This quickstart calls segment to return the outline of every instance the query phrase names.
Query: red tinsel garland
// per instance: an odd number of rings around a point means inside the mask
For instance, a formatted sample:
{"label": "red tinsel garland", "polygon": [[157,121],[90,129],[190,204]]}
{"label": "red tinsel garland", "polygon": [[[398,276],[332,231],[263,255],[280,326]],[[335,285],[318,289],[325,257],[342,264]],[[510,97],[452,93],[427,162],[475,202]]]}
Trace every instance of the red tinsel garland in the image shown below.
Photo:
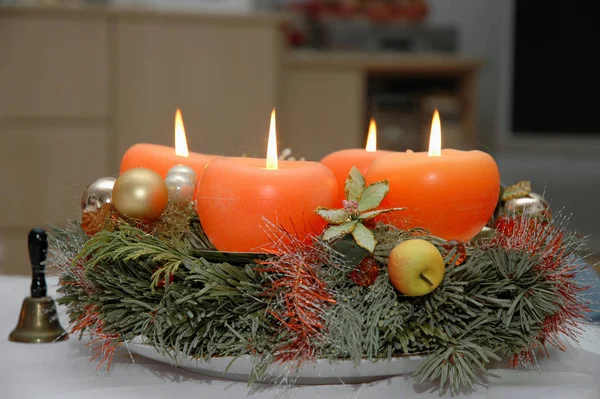
{"label": "red tinsel garland", "polygon": [[[77,319],[71,323],[67,331],[71,335],[81,334],[85,332],[89,333],[92,339],[86,346],[92,346],[95,353],[91,358],[90,362],[99,359],[97,370],[105,366],[107,372],[110,370],[114,354],[121,342],[121,337],[117,334],[108,334],[104,332],[104,324],[100,317],[96,306],[90,305],[85,307]],[[68,282],[62,282],[63,285],[75,285],[81,287],[90,295],[98,290],[86,281],[85,276],[84,260],[80,259],[75,259],[72,263],[69,270],[75,280]]]}
{"label": "red tinsel garland", "polygon": [[289,338],[276,349],[276,361],[283,362],[294,362],[297,367],[305,362],[314,360],[317,355],[317,344],[322,335],[325,328],[325,309],[336,302],[328,287],[320,278],[318,274],[319,269],[324,265],[332,266],[334,262],[332,255],[317,243],[306,243],[299,239],[295,235],[280,228],[280,237],[272,246],[276,249],[269,251],[273,256],[268,260],[259,262],[263,266],[260,271],[272,276],[265,291],[265,295],[276,298],[276,306],[267,310],[280,324],[281,328],[287,332]]}
{"label": "red tinsel garland", "polygon": [[515,355],[511,362],[511,366],[516,367],[521,363],[530,364],[534,362],[533,351],[537,349],[542,357],[549,357],[548,344],[562,351],[566,349],[560,336],[565,335],[575,340],[580,330],[579,323],[585,316],[589,309],[586,302],[581,300],[580,293],[590,288],[579,285],[575,279],[576,275],[582,268],[577,252],[579,248],[568,242],[567,235],[571,234],[561,227],[560,223],[550,223],[546,220],[534,216],[518,215],[500,217],[496,223],[496,233],[489,246],[497,246],[506,249],[513,249],[527,252],[538,256],[540,260],[536,267],[539,272],[545,274],[546,279],[556,282],[556,303],[560,309],[554,314],[546,317],[543,323],[542,329],[532,346]]}

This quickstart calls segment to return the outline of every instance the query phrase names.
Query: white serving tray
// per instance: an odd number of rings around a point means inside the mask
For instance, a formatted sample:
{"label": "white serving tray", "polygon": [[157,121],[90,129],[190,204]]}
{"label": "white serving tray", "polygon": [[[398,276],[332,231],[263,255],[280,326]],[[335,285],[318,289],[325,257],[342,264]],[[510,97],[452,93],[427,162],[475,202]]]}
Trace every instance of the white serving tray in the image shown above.
{"label": "white serving tray", "polygon": [[[274,364],[267,370],[266,377],[258,382],[267,383],[281,382],[283,376],[288,376],[287,381],[292,382],[297,385],[321,385],[344,384],[356,384],[370,382],[404,374],[412,374],[424,361],[426,356],[404,356],[385,359],[374,362],[364,359],[358,366],[348,359],[333,363],[323,359],[317,360],[316,363],[305,364],[297,372],[290,376],[290,370],[283,365]],[[179,356],[177,360],[166,354],[162,354],[149,345],[143,343],[143,338],[136,338],[128,343],[128,348],[132,353],[203,375],[218,378],[247,382],[252,369],[252,361],[249,355],[236,358],[231,357],[223,357],[213,358],[208,361]]]}

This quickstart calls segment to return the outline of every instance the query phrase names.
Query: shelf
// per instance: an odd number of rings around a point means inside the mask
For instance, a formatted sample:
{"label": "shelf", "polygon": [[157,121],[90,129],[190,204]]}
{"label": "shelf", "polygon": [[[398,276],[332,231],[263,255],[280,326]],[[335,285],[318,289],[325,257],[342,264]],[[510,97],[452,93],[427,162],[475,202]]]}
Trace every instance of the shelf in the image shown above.
{"label": "shelf", "polygon": [[306,50],[293,50],[288,53],[285,61],[287,65],[296,68],[325,68],[354,69],[370,72],[391,72],[423,76],[442,75],[474,72],[483,65],[483,61],[479,59],[452,55],[431,53],[413,54],[390,52],[353,52]]}

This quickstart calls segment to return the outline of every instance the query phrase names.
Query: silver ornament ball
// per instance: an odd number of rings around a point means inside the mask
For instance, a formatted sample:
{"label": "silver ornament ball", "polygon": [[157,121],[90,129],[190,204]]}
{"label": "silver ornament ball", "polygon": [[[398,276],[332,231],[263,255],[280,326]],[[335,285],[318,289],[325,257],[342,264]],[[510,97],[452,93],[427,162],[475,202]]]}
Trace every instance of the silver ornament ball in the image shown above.
{"label": "silver ornament ball", "polygon": [[478,243],[493,238],[493,237],[495,233],[495,229],[492,228],[487,226],[484,226],[480,232],[474,237],[471,240],[471,242]]}
{"label": "silver ornament ball", "polygon": [[101,208],[105,204],[112,203],[112,193],[116,178],[114,177],[103,177],[98,179],[97,179],[84,189],[81,199],[81,208],[83,212],[94,212]]}
{"label": "silver ornament ball", "polygon": [[180,204],[185,202],[189,202],[193,200],[193,198],[196,186],[195,182],[189,176],[182,174],[168,174],[165,180],[169,195],[169,201],[176,204]]}
{"label": "silver ornament ball", "polygon": [[167,173],[166,177],[168,177],[172,175],[182,175],[186,176],[192,181],[194,185],[197,183],[197,176],[194,170],[190,167],[185,165],[179,164],[180,165],[176,165],[169,169]]}
{"label": "silver ornament ball", "polygon": [[552,218],[552,213],[548,203],[544,197],[531,191],[526,197],[516,198],[506,201],[505,206],[505,211],[511,214],[525,214],[531,216],[543,216],[550,219]]}

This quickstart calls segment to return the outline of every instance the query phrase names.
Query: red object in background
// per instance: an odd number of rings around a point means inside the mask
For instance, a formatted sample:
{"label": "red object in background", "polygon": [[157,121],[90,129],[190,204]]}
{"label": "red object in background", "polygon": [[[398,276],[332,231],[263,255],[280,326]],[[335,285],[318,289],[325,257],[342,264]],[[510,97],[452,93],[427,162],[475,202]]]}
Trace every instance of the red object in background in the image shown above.
{"label": "red object in background", "polygon": [[[367,18],[374,23],[413,22],[419,22],[426,18],[429,12],[429,8],[425,0],[403,0],[393,1],[367,0],[357,1],[358,5],[353,5],[352,2],[341,0],[308,0],[300,3],[294,3],[287,8],[291,11],[303,15],[309,19],[314,20],[325,17],[348,18]],[[287,37],[288,44],[292,47],[299,47],[305,44],[305,37],[304,33],[301,29],[292,27],[288,30]]]}
{"label": "red object in background", "polygon": [[303,45],[305,41],[305,37],[303,32],[301,30],[297,29],[289,29],[287,33],[287,37],[288,45],[291,47],[299,47]]}
{"label": "red object in background", "polygon": [[304,2],[293,4],[289,7],[290,11],[301,13],[310,18],[314,19],[325,16],[346,17],[346,18],[359,17],[367,17],[374,22],[381,23],[399,21],[406,21],[417,22],[422,20],[429,14],[429,9],[426,0],[403,0],[393,1],[367,0],[359,1],[357,5],[352,5],[351,2],[340,0],[336,1],[330,0],[308,0]]}
{"label": "red object in background", "polygon": [[425,1],[420,3],[422,4],[417,4],[409,6],[404,8],[401,12],[405,18],[412,20],[423,20],[428,16],[429,12],[429,8]]}

